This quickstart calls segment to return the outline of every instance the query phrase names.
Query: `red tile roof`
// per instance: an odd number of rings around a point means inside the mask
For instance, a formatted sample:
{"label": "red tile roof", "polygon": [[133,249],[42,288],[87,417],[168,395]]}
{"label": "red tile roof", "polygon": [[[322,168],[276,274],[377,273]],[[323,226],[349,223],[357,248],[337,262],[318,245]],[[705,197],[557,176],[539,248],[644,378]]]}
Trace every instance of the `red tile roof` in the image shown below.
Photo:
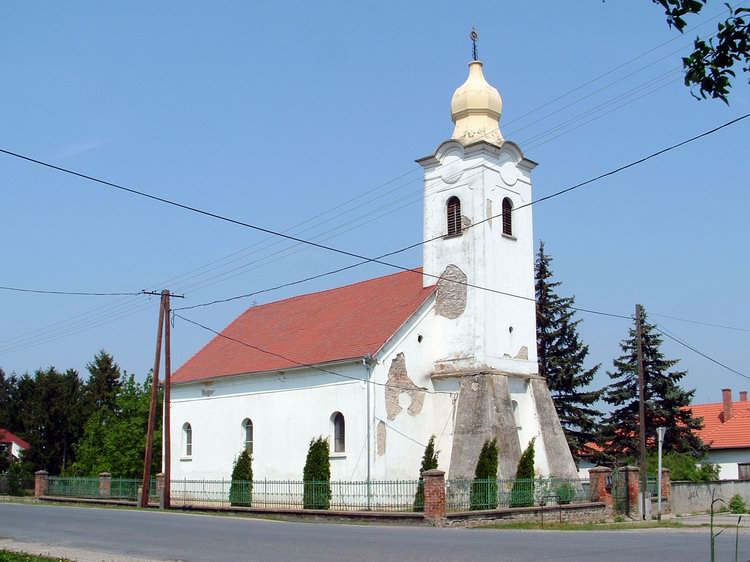
{"label": "red tile roof", "polygon": [[[422,288],[421,268],[416,272],[403,272],[321,292],[304,295],[250,308],[240,316],[183,365],[172,377],[174,383],[195,381],[224,376],[271,371],[298,367],[302,364],[317,364],[363,357],[377,352],[387,341],[416,311],[435,290],[435,286]],[[288,358],[292,361],[253,349],[226,338],[233,338]]]}
{"label": "red tile roof", "polygon": [[0,443],[14,443],[23,449],[29,449],[30,445],[24,440],[16,436],[10,432],[0,427]]}
{"label": "red tile roof", "polygon": [[704,426],[697,434],[711,449],[738,448],[750,447],[750,401],[732,401],[732,417],[724,423],[723,403],[696,404],[691,406],[692,412],[695,417],[702,417]]}

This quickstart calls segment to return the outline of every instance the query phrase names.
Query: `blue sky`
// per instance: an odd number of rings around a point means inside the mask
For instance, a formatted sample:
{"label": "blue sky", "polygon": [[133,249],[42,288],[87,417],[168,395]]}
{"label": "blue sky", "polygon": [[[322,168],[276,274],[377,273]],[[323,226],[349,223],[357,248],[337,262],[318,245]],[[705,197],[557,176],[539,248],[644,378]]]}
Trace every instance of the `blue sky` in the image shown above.
{"label": "blue sky", "polygon": [[[640,2],[474,2],[469,9],[453,2],[371,3],[143,2],[3,3],[0,7],[0,56],[4,77],[0,95],[0,147],[252,223],[292,232],[364,255],[377,255],[417,242],[421,236],[421,175],[415,159],[432,153],[452,132],[449,108],[452,91],[465,80],[470,53],[469,31],[474,24],[480,33],[479,52],[488,79],[504,96],[502,131],[539,164],[533,176],[536,197],[567,187],[750,112],[750,90],[741,76],[728,106],[718,101],[696,101],[682,84],[678,69],[695,36],[714,33],[722,5],[712,1],[683,37],[668,28],[656,4]],[[745,281],[750,273],[746,255],[748,195],[748,120],[638,167],[535,207],[535,238],[544,239],[564,294],[576,295],[577,306],[628,315],[638,301],[650,312],[749,328]],[[131,291],[169,287],[193,304],[264,288],[352,263],[350,258],[284,242],[0,155],[2,231],[0,285],[75,291]],[[17,374],[51,365],[82,370],[99,348],[107,349],[125,369],[142,377],[151,366],[158,300],[145,297],[106,298],[29,295],[0,291],[0,368]],[[653,318],[702,351],[744,372],[750,333]],[[685,385],[697,388],[697,401],[719,401],[721,387],[750,388],[749,382],[668,341],[663,350],[690,371]],[[629,326],[626,321],[582,314],[581,333],[591,350],[591,362],[604,364],[597,383],[602,384]],[[369,265],[298,287],[256,297],[257,304],[392,272],[383,266]],[[210,334],[177,319],[173,334],[173,362],[178,366],[208,340]],[[190,311],[189,317],[220,330],[251,302],[236,302]],[[420,265],[420,250],[396,258],[404,266]]]}

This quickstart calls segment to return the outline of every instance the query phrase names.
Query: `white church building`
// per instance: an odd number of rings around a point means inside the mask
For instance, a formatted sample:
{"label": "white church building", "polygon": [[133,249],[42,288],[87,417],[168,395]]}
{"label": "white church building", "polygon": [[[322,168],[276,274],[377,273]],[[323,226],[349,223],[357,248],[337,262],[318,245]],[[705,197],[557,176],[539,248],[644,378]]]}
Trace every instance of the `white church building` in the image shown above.
{"label": "white church building", "polygon": [[500,453],[499,478],[514,478],[521,451],[535,437],[535,465],[538,475],[573,478],[578,475],[545,381],[537,375],[535,320],[531,172],[537,164],[525,158],[519,146],[503,139],[499,126],[502,104],[499,92],[484,79],[482,62],[471,61],[467,80],[455,91],[451,104],[454,131],[451,139],[440,144],[434,154],[417,160],[424,170],[424,239],[422,268],[249,308],[182,366],[171,378],[172,479],[229,479],[234,459],[245,446],[252,451],[254,478],[301,480],[310,439],[322,436],[329,438],[332,480],[417,479],[426,441],[434,434],[440,465],[449,478],[471,478],[484,440],[496,437]]}

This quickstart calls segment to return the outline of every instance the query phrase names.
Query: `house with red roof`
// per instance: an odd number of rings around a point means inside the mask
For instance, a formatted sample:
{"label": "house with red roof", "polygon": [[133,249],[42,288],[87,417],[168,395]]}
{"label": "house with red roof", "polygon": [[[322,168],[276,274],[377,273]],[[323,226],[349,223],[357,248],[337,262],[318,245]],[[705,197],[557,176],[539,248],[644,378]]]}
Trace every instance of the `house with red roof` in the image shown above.
{"label": "house with red roof", "polygon": [[750,480],[750,402],[746,391],[739,391],[739,400],[733,400],[732,389],[722,389],[722,403],[693,404],[691,408],[694,416],[703,418],[703,428],[697,433],[708,447],[708,461],[719,466],[720,470],[719,476],[721,480],[734,479]]}
{"label": "house with red roof", "polygon": [[486,439],[497,438],[500,454],[498,476],[513,479],[522,450],[534,439],[536,470],[539,474],[576,479],[576,468],[544,379],[537,374],[531,172],[537,164],[525,158],[519,146],[504,139],[498,126],[503,104],[499,92],[485,80],[482,62],[471,61],[467,80],[455,91],[451,104],[454,133],[432,154],[417,161],[424,168],[423,266],[351,284],[248,308],[173,373],[170,405],[171,473],[174,480],[229,478],[234,460],[243,448],[252,452],[255,478],[274,480],[300,480],[310,440],[320,436],[328,439],[333,480],[416,479],[426,443],[434,435],[440,466],[452,478],[472,478],[480,450]]}
{"label": "house with red roof", "polygon": [[5,429],[0,428],[0,454],[5,454],[12,460],[20,460],[22,452],[29,449],[30,445],[24,440]]}

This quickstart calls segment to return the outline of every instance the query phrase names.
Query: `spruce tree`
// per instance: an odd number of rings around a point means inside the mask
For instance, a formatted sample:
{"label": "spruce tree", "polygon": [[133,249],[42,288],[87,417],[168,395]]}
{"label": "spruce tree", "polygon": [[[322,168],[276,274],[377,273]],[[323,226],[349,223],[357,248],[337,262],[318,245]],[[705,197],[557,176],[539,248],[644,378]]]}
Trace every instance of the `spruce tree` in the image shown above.
{"label": "spruce tree", "polygon": [[[648,323],[645,310],[641,316],[642,327],[642,351],[644,364],[645,421],[647,448],[655,449],[657,445],[656,427],[667,427],[664,443],[664,452],[691,453],[697,459],[703,457],[706,447],[694,432],[702,426],[702,419],[693,417],[689,407],[695,391],[683,389],[678,383],[687,375],[686,371],[671,370],[679,361],[666,359],[660,349],[662,339],[654,325]],[[604,401],[613,406],[612,412],[603,420],[602,439],[604,450],[602,461],[610,462],[637,458],[639,453],[639,397],[636,329],[634,325],[629,330],[629,337],[620,344],[622,354],[613,362],[614,370],[607,373],[613,382],[605,389]]]}
{"label": "spruce tree", "polygon": [[231,478],[229,498],[231,506],[250,507],[252,504],[253,477],[252,462],[252,456],[246,447],[244,448],[235,460]]}
{"label": "spruce tree", "polygon": [[118,391],[122,384],[121,379],[121,374],[119,366],[114,362],[113,357],[103,350],[100,350],[96,355],[93,361],[86,365],[90,375],[86,385],[86,394],[91,406],[98,410],[105,409],[103,410],[113,411],[115,407],[115,401]]}
{"label": "spruce tree", "polygon": [[600,365],[585,369],[584,363],[589,352],[588,346],[581,342],[578,332],[578,325],[582,320],[574,320],[574,297],[561,297],[555,292],[561,282],[552,280],[553,274],[550,265],[552,259],[544,250],[545,243],[541,242],[535,266],[536,293],[537,355],[540,375],[545,378],[556,408],[560,422],[574,458],[585,451],[585,445],[596,440],[598,418],[602,414],[593,405],[601,398],[602,390],[588,389]]}
{"label": "spruce tree", "polygon": [[498,467],[498,451],[496,438],[485,441],[481,450],[475,470],[475,476],[471,486],[470,499],[470,507],[472,510],[495,509],[498,503],[497,473]]}
{"label": "spruce tree", "polygon": [[425,449],[420,469],[417,491],[415,495],[413,511],[420,512],[424,511],[424,483],[422,474],[428,470],[436,469],[438,466],[438,459],[439,451],[436,452],[434,442],[436,438],[432,434]]}
{"label": "spruce tree", "polygon": [[321,437],[311,440],[303,472],[303,509],[329,509],[332,496],[330,482],[330,450],[328,440]]}
{"label": "spruce tree", "polygon": [[525,507],[532,506],[534,502],[535,468],[534,462],[535,452],[535,438],[532,439],[522,454],[518,466],[515,479],[511,493],[510,507]]}

